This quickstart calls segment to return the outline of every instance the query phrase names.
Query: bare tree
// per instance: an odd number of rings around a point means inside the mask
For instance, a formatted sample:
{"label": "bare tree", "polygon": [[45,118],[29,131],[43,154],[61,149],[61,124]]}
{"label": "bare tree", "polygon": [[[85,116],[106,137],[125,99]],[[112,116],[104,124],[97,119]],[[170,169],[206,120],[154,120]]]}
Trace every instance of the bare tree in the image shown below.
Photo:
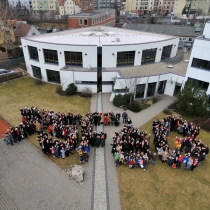
{"label": "bare tree", "polygon": [[16,8],[10,6],[7,1],[1,1],[0,4],[1,11],[0,14],[0,29],[3,35],[3,37],[4,47],[7,54],[8,54],[8,46],[12,44],[13,33],[13,29],[10,23],[10,20],[15,19],[20,15],[20,11],[19,13]]}

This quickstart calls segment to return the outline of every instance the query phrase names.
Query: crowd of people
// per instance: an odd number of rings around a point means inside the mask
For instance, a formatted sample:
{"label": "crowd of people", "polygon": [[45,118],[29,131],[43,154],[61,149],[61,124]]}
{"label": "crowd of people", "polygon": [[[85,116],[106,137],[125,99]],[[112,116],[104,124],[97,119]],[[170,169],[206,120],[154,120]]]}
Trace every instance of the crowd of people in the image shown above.
{"label": "crowd of people", "polygon": [[156,153],[152,153],[150,149],[150,141],[151,135],[139,129],[134,128],[132,124],[124,124],[124,126],[119,132],[115,132],[113,136],[112,151],[111,151],[114,157],[115,161],[115,166],[117,166],[121,164],[124,164],[129,166],[129,168],[133,169],[138,167],[143,169],[146,170],[147,165],[151,162],[154,166],[156,163],[156,157],[157,159]]}
{"label": "crowd of people", "polygon": [[[209,147],[203,143],[201,139],[197,140],[196,138],[199,134],[200,130],[200,127],[193,125],[193,123],[182,119],[182,118],[170,115],[161,120],[154,120],[152,126],[153,126],[154,140],[155,147],[157,151],[158,155],[158,159],[162,161],[162,163],[166,162],[170,167],[175,168],[184,168],[188,170],[193,170],[197,167],[205,160],[206,156],[209,152]],[[168,143],[169,132],[178,132],[182,137],[180,138],[176,137],[175,140],[174,145],[171,150]]]}
{"label": "crowd of people", "polygon": [[[197,140],[196,138],[199,134],[200,130],[200,127],[193,125],[193,123],[174,116],[168,116],[161,120],[155,120],[152,125],[153,127],[154,140],[153,141],[155,148],[155,153],[151,152],[150,145],[150,141],[151,135],[139,129],[134,128],[132,124],[125,124],[123,128],[119,132],[115,132],[114,137],[113,135],[112,151],[115,161],[115,167],[121,164],[128,165],[129,168],[141,168],[145,170],[149,164],[155,165],[158,158],[162,163],[167,163],[167,165],[173,168],[183,168],[189,170],[193,170],[201,164],[205,160],[206,156],[209,152],[209,147],[203,143],[201,139]],[[181,138],[176,137],[174,142],[174,146],[169,147],[168,140],[170,132],[176,132],[182,136]]]}

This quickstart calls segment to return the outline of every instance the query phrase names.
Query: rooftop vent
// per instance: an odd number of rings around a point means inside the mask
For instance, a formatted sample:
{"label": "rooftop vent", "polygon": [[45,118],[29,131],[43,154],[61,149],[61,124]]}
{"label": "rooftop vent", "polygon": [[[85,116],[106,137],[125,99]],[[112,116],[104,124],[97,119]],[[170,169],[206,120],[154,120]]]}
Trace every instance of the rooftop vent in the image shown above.
{"label": "rooftop vent", "polygon": [[116,38],[115,40],[116,42],[120,42],[120,38]]}

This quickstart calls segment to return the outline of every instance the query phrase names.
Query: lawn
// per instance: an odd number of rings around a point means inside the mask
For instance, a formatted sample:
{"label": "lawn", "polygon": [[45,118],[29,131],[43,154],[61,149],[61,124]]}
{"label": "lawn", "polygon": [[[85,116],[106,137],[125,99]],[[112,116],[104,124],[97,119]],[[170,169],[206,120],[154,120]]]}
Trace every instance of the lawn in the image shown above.
{"label": "lawn", "polygon": [[[6,120],[10,125],[14,126],[18,125],[21,121],[21,117],[19,109],[25,107],[29,107],[33,106],[42,109],[49,110],[53,110],[58,113],[59,111],[64,113],[71,112],[78,114],[84,115],[89,112],[90,108],[90,99],[84,98],[79,97],[81,96],[61,96],[56,93],[56,89],[57,85],[49,84],[45,83],[42,85],[35,85],[35,80],[29,77],[10,82],[10,84],[1,84],[0,87],[0,116]],[[46,155],[62,169],[67,168],[70,164],[79,164],[78,155],[76,151],[75,154],[68,157],[64,160],[61,158],[54,158],[50,155]],[[37,140],[35,134],[27,139],[33,144],[40,150],[42,150]]]}
{"label": "lawn", "polygon": [[21,117],[19,109],[21,108],[34,106],[40,109],[50,110],[54,110],[55,112],[59,112],[59,111],[64,113],[71,112],[83,115],[90,111],[90,99],[84,98],[79,97],[81,96],[61,96],[56,93],[56,89],[57,85],[45,83],[42,85],[35,85],[33,78],[27,77],[29,78],[24,78],[14,81],[10,82],[10,84],[0,84],[0,116],[3,118],[13,126],[18,125],[21,121]]}
{"label": "lawn", "polygon": [[[210,209],[210,200],[207,198],[210,193],[210,180],[209,176],[210,172],[210,158],[209,154],[201,166],[192,171],[187,171],[183,169],[173,169],[165,164],[158,160],[156,166],[149,165],[146,171],[138,168],[136,169],[130,169],[126,166],[123,165],[118,167],[117,171],[121,203],[122,210],[129,210],[146,209],[150,210],[154,209],[158,209],[162,210],[167,209],[183,209],[187,210],[206,209]],[[209,138],[210,134],[202,130],[198,137],[198,138],[203,140],[205,143],[209,144]],[[140,127],[145,131],[152,134],[152,126],[151,128],[152,120]],[[169,140],[170,149],[174,149],[174,139],[177,133],[170,133]],[[153,119],[162,119],[166,114],[161,113]],[[152,135],[151,142],[151,149],[154,153],[153,135]]]}

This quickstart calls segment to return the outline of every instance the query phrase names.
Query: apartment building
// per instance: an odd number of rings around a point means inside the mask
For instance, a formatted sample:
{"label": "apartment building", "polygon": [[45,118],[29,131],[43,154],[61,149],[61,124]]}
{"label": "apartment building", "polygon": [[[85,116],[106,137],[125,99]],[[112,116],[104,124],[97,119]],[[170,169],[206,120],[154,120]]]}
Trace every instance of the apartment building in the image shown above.
{"label": "apartment building", "polygon": [[58,10],[58,5],[57,0],[31,0],[32,4],[32,8],[35,13],[39,13],[39,11],[50,12],[52,14],[56,14]]}
{"label": "apartment building", "polygon": [[174,8],[174,4],[175,0],[163,0],[163,4],[162,11],[163,9],[163,14],[170,14],[168,13],[173,12]]}
{"label": "apartment building", "polygon": [[33,9],[32,8],[32,0],[8,0],[9,5],[12,7],[21,6],[19,7],[24,7],[29,10]]}
{"label": "apartment building", "polygon": [[125,4],[124,11],[124,12],[128,12],[140,14],[142,15],[147,14],[150,8],[150,5],[152,1],[146,0],[127,0]]}
{"label": "apartment building", "polygon": [[186,6],[186,11],[184,12],[191,14],[197,14],[201,16],[204,16],[209,14],[210,10],[210,0],[176,0],[174,4],[174,12],[178,18],[182,17],[182,12],[185,6]]}
{"label": "apartment building", "polygon": [[77,7],[78,7],[78,6],[77,2],[76,2],[72,0],[58,0],[59,12],[60,15],[72,15],[78,13],[78,11],[79,11]]}

